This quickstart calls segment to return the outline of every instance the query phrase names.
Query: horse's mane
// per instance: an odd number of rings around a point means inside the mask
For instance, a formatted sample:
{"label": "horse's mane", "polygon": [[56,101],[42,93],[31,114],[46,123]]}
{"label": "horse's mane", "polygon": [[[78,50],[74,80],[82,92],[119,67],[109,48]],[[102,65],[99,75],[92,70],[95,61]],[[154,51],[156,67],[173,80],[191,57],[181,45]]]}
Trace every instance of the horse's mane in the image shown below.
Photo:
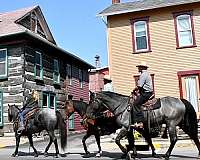
{"label": "horse's mane", "polygon": [[128,98],[128,96],[117,93],[108,91],[103,91],[96,93],[100,95],[105,95],[113,99],[118,99],[121,98],[119,99],[124,98]]}

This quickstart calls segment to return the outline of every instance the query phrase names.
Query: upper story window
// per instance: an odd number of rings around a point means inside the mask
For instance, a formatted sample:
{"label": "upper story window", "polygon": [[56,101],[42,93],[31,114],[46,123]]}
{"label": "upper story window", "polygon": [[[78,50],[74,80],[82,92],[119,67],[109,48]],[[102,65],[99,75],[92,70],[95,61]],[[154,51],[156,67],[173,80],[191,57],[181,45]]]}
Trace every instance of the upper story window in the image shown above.
{"label": "upper story window", "polygon": [[4,78],[7,77],[7,49],[0,49],[0,78]]}
{"label": "upper story window", "polygon": [[59,65],[59,61],[56,59],[54,59],[54,68],[53,77],[54,83],[58,83],[56,84],[60,83],[60,78]]}
{"label": "upper story window", "polygon": [[68,73],[66,73],[68,81],[69,81],[69,85],[72,85],[72,66],[69,64],[67,64],[66,71]]}
{"label": "upper story window", "polygon": [[80,88],[83,88],[83,70],[79,69],[79,80]]}
{"label": "upper story window", "polygon": [[149,18],[143,18],[139,19],[134,19],[131,21],[132,27],[133,39],[132,37],[133,41],[133,49],[135,53],[142,52],[146,52],[150,51],[150,41],[149,32],[149,28],[148,21],[149,23]]}
{"label": "upper story window", "polygon": [[34,70],[35,78],[38,79],[43,80],[43,73],[42,58],[42,54],[40,52],[36,51],[35,54],[35,69],[34,67],[35,72]]}
{"label": "upper story window", "polygon": [[192,12],[187,12],[185,13],[175,13],[174,16],[175,26],[176,36],[177,48],[187,47],[191,47],[196,45],[194,33],[194,27],[193,23]]}

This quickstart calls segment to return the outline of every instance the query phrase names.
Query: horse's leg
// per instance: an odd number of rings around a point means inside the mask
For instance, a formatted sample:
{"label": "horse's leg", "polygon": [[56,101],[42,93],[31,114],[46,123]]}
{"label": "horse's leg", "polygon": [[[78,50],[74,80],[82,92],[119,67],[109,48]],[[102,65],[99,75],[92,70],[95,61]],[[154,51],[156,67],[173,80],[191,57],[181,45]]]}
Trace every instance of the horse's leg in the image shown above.
{"label": "horse's leg", "polygon": [[100,142],[100,135],[98,131],[96,131],[94,135],[98,146],[99,151],[98,152],[96,155],[96,157],[101,157],[102,153]]}
{"label": "horse's leg", "polygon": [[190,132],[191,133],[187,133],[192,140],[194,141],[197,148],[199,152],[198,158],[200,158],[200,143],[198,138],[198,134],[195,134],[194,136],[194,134]]}
{"label": "horse's leg", "polygon": [[57,139],[54,133],[54,131],[48,131],[49,137],[50,137],[50,141],[48,145],[45,150],[45,152],[46,154],[48,150],[51,145],[51,144],[53,141],[55,146],[56,152],[55,158],[58,158],[59,153]]}
{"label": "horse's leg", "polygon": [[170,139],[170,144],[171,142],[170,146],[165,155],[165,159],[168,160],[174,147],[176,143],[178,138],[177,137],[176,131],[176,127],[172,121],[168,128],[169,135]]}
{"label": "horse's leg", "polygon": [[124,154],[120,157],[122,158],[126,158],[125,157],[127,153],[127,151],[125,147],[121,145],[120,140],[127,135],[127,129],[126,128],[122,128],[117,136],[115,140],[115,142]]}
{"label": "horse's leg", "polygon": [[49,136],[50,140],[48,145],[47,146],[45,150],[44,155],[46,158],[48,155],[48,151],[53,141],[51,137],[52,136]]}
{"label": "horse's leg", "polygon": [[85,143],[87,138],[88,138],[92,135],[90,131],[91,130],[87,130],[87,131],[83,138],[82,137],[82,142],[84,149],[84,150],[86,154],[90,154],[90,153],[87,149],[86,143]]}
{"label": "horse's leg", "polygon": [[34,151],[34,156],[37,157],[38,157],[38,153],[33,144],[32,134],[29,134],[28,137],[30,145],[33,149]]}
{"label": "horse's leg", "polygon": [[133,128],[131,127],[130,126],[128,132],[127,130],[127,135],[128,143],[129,143],[127,147],[127,156],[131,157],[130,156],[130,152],[132,149],[133,153],[133,157],[134,159],[137,155],[135,144],[135,141],[133,133]]}
{"label": "horse's leg", "polygon": [[15,152],[11,155],[14,157],[18,155],[18,151],[20,140],[21,135],[18,135],[16,132],[15,134],[16,141],[16,145]]}
{"label": "horse's leg", "polygon": [[151,148],[152,152],[152,157],[154,157],[158,158],[158,156],[155,151],[155,148],[152,142],[152,140],[149,133],[147,128],[143,129],[145,130],[141,129],[137,131],[140,132],[145,139],[148,144]]}
{"label": "horse's leg", "polygon": [[58,158],[59,152],[58,146],[57,139],[54,133],[54,131],[50,131],[49,134],[51,137],[53,141],[55,146],[56,152],[55,158]]}

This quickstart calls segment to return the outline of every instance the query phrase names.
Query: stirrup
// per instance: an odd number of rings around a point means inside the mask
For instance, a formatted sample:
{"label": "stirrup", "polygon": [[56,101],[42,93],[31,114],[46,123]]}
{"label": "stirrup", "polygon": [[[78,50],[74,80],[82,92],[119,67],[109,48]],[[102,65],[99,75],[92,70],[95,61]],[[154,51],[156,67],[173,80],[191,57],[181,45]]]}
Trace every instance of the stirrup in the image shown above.
{"label": "stirrup", "polygon": [[139,122],[137,122],[135,123],[129,126],[131,126],[131,127],[139,129],[140,127],[140,129],[144,128],[143,123],[141,122],[137,123]]}

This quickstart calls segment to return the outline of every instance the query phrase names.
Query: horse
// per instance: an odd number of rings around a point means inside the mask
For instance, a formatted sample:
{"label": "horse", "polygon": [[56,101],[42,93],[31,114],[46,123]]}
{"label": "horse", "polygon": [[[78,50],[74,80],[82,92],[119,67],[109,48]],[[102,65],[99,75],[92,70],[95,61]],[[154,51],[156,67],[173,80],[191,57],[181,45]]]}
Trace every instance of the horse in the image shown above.
{"label": "horse", "polygon": [[98,153],[97,151],[96,157],[100,157],[102,155],[102,151],[100,143],[100,136],[104,135],[108,135],[115,132],[119,127],[115,122],[115,118],[113,117],[108,118],[103,115],[98,115],[100,116],[96,119],[95,123],[90,121],[92,119],[87,119],[86,114],[87,109],[88,105],[86,102],[75,100],[67,100],[65,103],[65,109],[67,117],[71,116],[75,111],[82,117],[83,121],[82,123],[85,129],[86,129],[86,133],[82,139],[82,142],[86,155],[90,154],[90,153],[87,148],[86,144],[86,140],[92,135],[94,135],[97,143],[98,149]]}
{"label": "horse", "polygon": [[14,105],[8,105],[8,120],[13,123],[13,129],[15,133],[16,141],[16,147],[14,152],[12,155],[13,157],[18,156],[18,150],[21,136],[27,136],[29,140],[30,146],[33,148],[35,157],[38,157],[38,153],[33,144],[32,134],[39,133],[44,130],[46,130],[50,138],[50,141],[45,150],[44,155],[44,156],[48,157],[48,151],[52,143],[53,141],[54,143],[56,152],[54,157],[58,158],[59,152],[58,146],[57,139],[54,132],[56,128],[60,130],[61,146],[61,148],[64,150],[66,146],[67,142],[67,131],[65,123],[59,111],[55,111],[49,108],[41,108],[43,109],[38,108],[38,111],[35,112],[33,116],[29,119],[27,121],[26,129],[21,132],[20,134],[18,133],[19,121],[18,112],[19,114],[20,109],[17,105],[13,104]]}
{"label": "horse", "polygon": [[[199,152],[198,157],[199,159],[200,155],[200,143],[198,137],[198,133],[197,118],[196,113],[191,103],[184,99],[180,99],[173,97],[168,96],[160,98],[160,104],[161,104],[160,108],[155,109],[154,112],[155,119],[151,118],[150,124],[155,126],[158,125],[166,124],[168,131],[170,139],[170,145],[167,151],[164,156],[165,160],[168,160],[175,145],[178,139],[176,131],[176,126],[178,126],[194,141],[197,148]],[[127,96],[120,94],[112,92],[103,91],[98,93],[94,94],[94,98],[91,100],[88,111],[90,111],[88,114],[94,115],[103,106],[111,111],[116,117],[116,121],[119,125],[123,126],[128,129],[130,128],[130,117],[131,115],[129,110],[130,96]],[[148,119],[146,116],[144,119],[144,129],[139,128],[137,129],[143,136],[151,148],[152,150],[152,156],[156,156],[155,149],[152,143],[152,140],[149,131]],[[127,153],[127,158],[131,158],[130,151],[133,148],[133,158],[137,157],[136,156],[136,151],[134,143],[134,139],[131,128],[128,133],[128,139],[129,145]]]}

